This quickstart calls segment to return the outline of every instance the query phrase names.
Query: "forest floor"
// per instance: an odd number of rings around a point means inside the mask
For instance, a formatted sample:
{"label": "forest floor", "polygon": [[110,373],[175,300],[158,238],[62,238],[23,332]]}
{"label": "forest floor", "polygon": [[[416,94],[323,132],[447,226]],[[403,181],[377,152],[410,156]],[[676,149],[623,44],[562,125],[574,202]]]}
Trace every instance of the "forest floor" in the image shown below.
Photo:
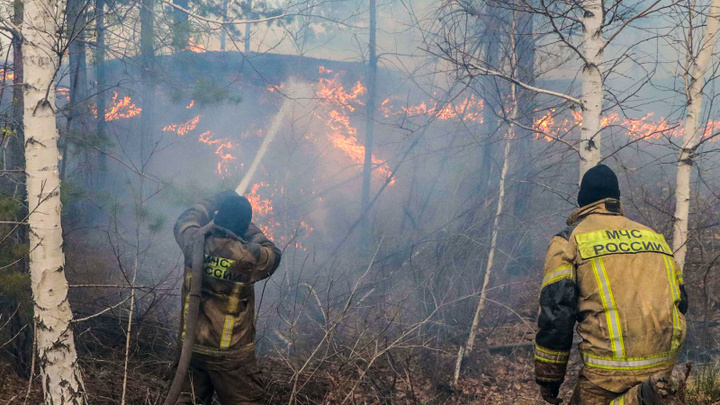
{"label": "forest floor", "polygon": [[[487,347],[517,342],[517,335],[510,341],[514,328],[510,327],[503,332],[495,330],[493,342],[479,342],[476,351],[464,364],[462,378],[453,390],[448,382],[452,372],[454,348],[450,347],[445,351],[430,358],[420,356],[406,362],[403,375],[379,368],[374,376],[368,375],[363,384],[359,384],[345,403],[362,404],[384,403],[403,404],[516,404],[521,405],[542,404],[533,376],[533,354],[531,346],[491,352]],[[104,358],[81,358],[86,386],[91,404],[119,404],[122,391],[123,361],[121,353],[110,355],[103,353]],[[327,364],[314,373],[310,379],[303,382],[305,395],[301,394],[299,403],[335,404],[343,402],[348,396],[349,388],[357,384],[357,376],[348,365]],[[160,404],[169,378],[167,363],[162,364],[155,359],[144,362],[132,361],[129,366],[127,404]],[[17,376],[6,362],[0,362],[0,404],[39,404],[43,401],[40,379],[36,376],[30,388],[27,380]],[[275,357],[260,356],[259,360],[276,403],[287,403],[290,397],[292,373],[283,360]],[[579,356],[573,355],[567,382],[562,388],[561,396],[568,402],[580,365]],[[531,337],[522,337],[527,343]]]}
{"label": "forest floor", "polygon": [[[503,354],[486,354],[470,360],[457,387],[453,390],[446,384],[439,384],[430,377],[421,374],[413,377],[410,386],[403,387],[403,382],[397,385],[391,401],[384,401],[375,393],[367,391],[366,387],[355,394],[345,403],[358,404],[465,404],[528,405],[543,404],[533,377],[533,366],[531,356],[525,353]],[[28,387],[28,380],[18,377],[6,362],[0,362],[0,404],[42,404],[42,389],[39,378],[34,378],[32,386]],[[114,367],[101,371],[96,369],[92,372],[85,366],[85,382],[91,404],[120,404],[122,381],[122,369]],[[163,376],[164,368],[151,379],[145,372],[129,376],[127,404],[161,404],[166,387]],[[340,376],[330,377],[330,374],[320,373],[312,384],[316,395],[314,399],[307,398],[297,403],[335,404],[343,402],[347,393],[347,382]],[[275,362],[265,360],[264,375],[271,381],[270,386],[278,398],[272,403],[287,403],[287,382],[279,379],[284,373],[274,374],[270,368]],[[575,354],[570,366],[567,381],[562,387],[560,397],[568,404],[581,363]],[[720,402],[710,400],[691,402],[699,404],[715,404]]]}
{"label": "forest floor", "polygon": [[[299,382],[300,389],[296,404],[432,404],[455,405],[464,404],[527,405],[544,404],[534,381],[533,349],[531,345],[498,349],[498,346],[533,342],[520,324],[494,329],[493,339],[483,341],[479,340],[473,355],[465,361],[458,385],[452,389],[449,382],[454,362],[454,347],[428,354],[395,353],[396,358],[385,364],[380,364],[358,384],[357,366],[348,364],[324,363]],[[120,349],[90,358],[86,355],[81,355],[85,384],[90,404],[119,404],[123,389],[124,352]],[[170,362],[160,356],[138,354],[128,365],[127,404],[162,404],[172,372],[169,367]],[[42,404],[41,380],[36,375],[30,388],[27,380],[17,376],[8,363],[0,360],[0,404]],[[274,403],[287,404],[292,394],[292,373],[287,360],[275,356],[259,355],[259,361]],[[717,391],[718,396],[693,392],[687,403],[695,405],[720,404],[720,373],[716,369],[711,376],[710,390]],[[581,364],[580,357],[574,347],[566,381],[559,396],[568,404]],[[698,370],[696,366],[691,382],[698,379]]]}
{"label": "forest floor", "polygon": [[[491,370],[472,369],[478,362],[474,361],[469,365],[455,390],[451,390],[448,385],[436,383],[432,378],[421,375],[413,377],[412,387],[398,386],[392,402],[400,404],[493,404],[542,404],[532,374],[532,362],[525,355],[512,358],[505,355],[490,355],[481,361],[494,365]],[[0,404],[42,404],[42,389],[39,378],[35,378],[28,394],[28,380],[18,377],[6,362],[0,365]],[[85,368],[85,384],[91,398],[90,404],[119,404],[122,375],[122,369],[117,370],[117,383],[108,384],[107,375],[89,374]],[[141,381],[130,381],[128,404],[158,404],[159,395],[152,392],[156,389],[165,390],[161,380],[151,381],[145,378]],[[343,381],[340,377],[333,380],[320,377],[313,385],[324,386],[323,403],[328,404],[341,403],[348,391],[336,383]],[[273,376],[267,362],[263,373],[272,381],[270,386],[276,388],[280,397],[288,396],[277,386],[283,382],[277,380],[278,375]],[[375,401],[370,400],[376,394],[359,391],[351,403],[382,403],[379,399]],[[578,367],[573,367],[574,371],[562,391],[562,397],[568,400],[570,396],[572,381],[576,376]],[[277,403],[288,403],[283,399]]]}

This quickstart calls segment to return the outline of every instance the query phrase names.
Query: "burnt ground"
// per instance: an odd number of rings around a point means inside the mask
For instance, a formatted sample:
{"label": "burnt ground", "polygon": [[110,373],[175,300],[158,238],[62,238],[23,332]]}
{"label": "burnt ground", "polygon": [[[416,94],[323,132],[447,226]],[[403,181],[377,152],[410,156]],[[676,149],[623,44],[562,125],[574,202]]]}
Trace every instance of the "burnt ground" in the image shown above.
{"label": "burnt ground", "polygon": [[[396,371],[378,369],[380,377],[368,374],[349,396],[350,388],[357,384],[356,374],[348,373],[347,365],[327,363],[314,372],[311,380],[301,381],[302,388],[297,404],[334,404],[344,402],[354,404],[473,404],[522,405],[543,404],[533,377],[532,350],[527,347],[489,351],[487,346],[480,345],[476,352],[466,363],[458,386],[453,389],[447,384],[454,359],[450,350],[440,355],[444,364],[440,369],[432,368],[432,362],[408,360],[405,372],[400,375]],[[149,359],[145,361],[135,359],[130,363],[127,404],[161,404],[170,376],[168,364]],[[82,359],[85,381],[91,404],[119,404],[122,388],[122,356],[104,359]],[[30,388],[27,380],[19,378],[5,362],[0,364],[0,404],[42,404],[42,392],[39,378],[35,378]],[[289,403],[291,372],[281,359],[261,357],[260,362],[274,398],[273,403]],[[567,404],[581,364],[576,350],[573,351],[567,379],[561,390],[561,396]],[[705,401],[691,400],[691,404],[715,404],[720,402],[711,400]]]}
{"label": "burnt ground", "polygon": [[[526,335],[524,325],[509,325],[494,330],[493,338],[485,342],[480,336],[474,353],[464,364],[463,373],[457,387],[451,388],[449,382],[457,348],[449,346],[443,350],[421,353],[417,351],[397,352],[391,362],[378,362],[378,366],[365,376],[361,384],[357,384],[357,368],[351,365],[328,362],[321,364],[312,375],[302,381],[298,403],[319,404],[341,403],[348,397],[347,403],[362,404],[542,404],[533,375],[533,357],[531,344],[513,348],[518,342],[518,334]],[[124,357],[119,346],[116,350],[102,352],[102,358],[85,353],[80,356],[91,404],[109,404],[120,403]],[[135,356],[129,364],[128,404],[160,404],[170,378],[169,361],[147,353],[144,357]],[[41,404],[42,392],[39,378],[35,378],[28,394],[28,380],[19,378],[6,362],[0,364],[0,404]],[[288,403],[291,390],[292,372],[283,358],[260,356],[260,363],[276,403]],[[579,356],[574,352],[567,382],[560,392],[567,402],[580,365]],[[531,336],[523,336],[524,343],[531,343]],[[77,339],[84,340],[89,335],[82,335]]]}

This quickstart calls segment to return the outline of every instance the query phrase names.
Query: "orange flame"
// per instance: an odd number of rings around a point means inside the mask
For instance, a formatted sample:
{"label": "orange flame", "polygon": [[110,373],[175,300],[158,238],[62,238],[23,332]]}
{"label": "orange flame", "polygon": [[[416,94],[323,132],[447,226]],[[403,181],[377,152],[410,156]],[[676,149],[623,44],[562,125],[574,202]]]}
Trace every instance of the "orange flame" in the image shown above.
{"label": "orange flame", "polygon": [[272,240],[276,240],[273,236],[273,227],[270,225],[281,225],[279,224],[273,224],[270,218],[273,213],[273,208],[272,201],[261,197],[258,192],[261,187],[267,187],[268,185],[262,182],[252,185],[250,192],[245,195],[253,208],[253,215],[261,217],[266,221],[256,221],[257,226],[261,229],[266,236]]}
{"label": "orange flame", "polygon": [[186,134],[190,131],[195,129],[200,119],[199,115],[182,124],[174,124],[168,125],[162,128],[162,131],[167,132],[175,132],[179,135],[182,136]]}
{"label": "orange flame", "polygon": [[15,74],[14,76],[14,72],[9,71],[5,69],[0,69],[0,81],[10,81],[14,80]]}
{"label": "orange flame", "polygon": [[357,98],[366,92],[366,88],[358,81],[349,92],[345,90],[344,86],[339,81],[338,75],[336,75],[331,79],[321,78],[318,83],[319,88],[316,90],[316,94],[320,99],[324,100],[324,104],[334,104],[343,108],[346,108],[350,111],[355,111],[355,106],[352,104],[361,105],[365,104]]}
{"label": "orange flame", "polygon": [[[366,89],[358,80],[350,90],[346,90],[340,81],[337,74],[332,79],[320,78],[315,91],[317,97],[321,100],[320,104],[326,107],[324,111],[314,112],[317,117],[326,123],[330,130],[327,135],[334,147],[340,150],[354,162],[360,164],[364,162],[365,156],[365,147],[358,143],[357,128],[351,124],[349,113],[365,104],[358,98],[365,93]],[[389,166],[374,156],[371,156],[372,163],[376,171],[386,179],[392,176]],[[319,72],[328,72],[323,66]],[[395,183],[394,178],[390,184]]]}
{"label": "orange flame", "polygon": [[[124,96],[120,100],[117,92],[114,92],[111,106],[105,110],[105,121],[111,121],[121,119],[130,118],[141,114],[142,109],[132,102],[131,96]],[[91,108],[96,119],[98,115],[97,107],[93,106]],[[66,88],[59,88],[58,91],[70,91]]]}
{"label": "orange flame", "polygon": [[[253,185],[250,190],[245,196],[249,201],[253,208],[253,217],[261,219],[254,221],[264,234],[278,245],[283,246],[291,242],[293,247],[300,249],[305,249],[299,240],[289,241],[288,238],[281,229],[281,225],[275,217],[272,200],[275,196],[274,190],[283,195],[285,191],[283,188],[278,189],[266,183],[261,182]],[[296,223],[298,230],[302,229],[305,237],[315,229],[308,224],[304,219]],[[269,199],[263,196],[269,194]]]}
{"label": "orange flame", "polygon": [[394,107],[389,104],[389,99],[384,100],[380,108],[387,117],[394,115],[404,114],[411,117],[426,116],[435,116],[441,120],[449,120],[458,119],[464,121],[471,121],[479,123],[483,123],[484,100],[480,99],[476,99],[474,94],[457,103],[454,102],[448,103],[441,107],[437,103],[432,107],[428,107],[425,102],[412,106],[402,106],[399,111],[393,111]]}
{"label": "orange flame", "polygon": [[213,139],[211,131],[206,131],[199,135],[199,141],[209,145],[216,146],[215,154],[220,158],[220,160],[217,165],[217,173],[223,176],[227,174],[229,161],[237,158],[229,151],[233,146],[231,141],[226,138],[220,139]]}
{"label": "orange flame", "polygon": [[[65,87],[60,87],[56,88],[56,94],[62,96],[63,96],[69,100],[70,97],[69,92],[69,88]],[[97,118],[97,113],[96,108],[91,107],[93,113]]]}
{"label": "orange flame", "polygon": [[273,209],[272,202],[268,199],[264,199],[259,196],[258,191],[261,187],[267,187],[268,184],[261,182],[252,186],[250,192],[246,196],[252,205],[254,214],[262,216],[269,216],[273,214]]}
{"label": "orange flame", "polygon": [[184,108],[188,109],[192,109],[195,103],[195,101],[194,100],[190,100],[192,101]]}
{"label": "orange flame", "polygon": [[[681,121],[676,125],[672,125],[663,116],[658,120],[651,120],[655,113],[649,113],[639,119],[621,118],[618,113],[614,112],[600,118],[601,129],[613,126],[623,129],[630,138],[637,140],[658,139],[664,137],[681,137],[683,134]],[[582,127],[582,111],[571,111],[572,119],[566,118],[556,121],[554,108],[539,118],[534,119],[533,128],[536,132],[535,139],[542,138],[549,142],[561,138],[576,129]],[[707,138],[720,128],[720,121],[709,121],[702,137]]]}
{"label": "orange flame", "polygon": [[207,49],[203,46],[191,40],[190,40],[186,50],[188,50],[195,53],[203,53],[207,52]]}

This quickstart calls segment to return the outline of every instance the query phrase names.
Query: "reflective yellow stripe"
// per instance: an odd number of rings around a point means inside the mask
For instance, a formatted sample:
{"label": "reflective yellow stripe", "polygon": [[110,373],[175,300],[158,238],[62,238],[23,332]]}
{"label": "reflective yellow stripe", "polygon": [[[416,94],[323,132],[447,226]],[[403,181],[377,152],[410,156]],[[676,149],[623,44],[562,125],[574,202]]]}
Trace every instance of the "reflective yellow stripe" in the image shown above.
{"label": "reflective yellow stripe", "polygon": [[242,284],[235,284],[228,300],[227,312],[229,313],[225,316],[223,330],[220,343],[220,348],[228,348],[231,340],[235,319],[234,313],[236,312],[239,304],[239,294]]}
{"label": "reflective yellow stripe", "polygon": [[568,363],[568,359],[548,359],[543,357],[536,354],[535,359],[541,362],[555,364],[566,364]]}
{"label": "reflective yellow stripe", "polygon": [[670,267],[672,268],[672,271],[675,276],[676,284],[678,288],[678,297],[680,293],[679,290],[679,285],[684,284],[683,275],[682,269],[676,269],[674,266],[674,261],[671,257],[669,260]]}
{"label": "reflective yellow stripe", "polygon": [[670,352],[648,357],[638,358],[622,358],[622,359],[594,356],[586,353],[582,353],[582,357],[585,364],[590,367],[615,370],[638,370],[650,368],[660,365],[668,364],[676,361],[679,351],[675,350]]}
{"label": "reflective yellow stripe", "polygon": [[600,296],[607,321],[610,341],[614,357],[622,359],[625,355],[621,324],[617,308],[604,264],[602,258],[596,258],[591,261],[592,267],[598,286]]}
{"label": "reflective yellow stripe", "polygon": [[664,256],[664,260],[670,286],[672,296],[675,301],[680,301],[680,294],[679,289],[676,283],[674,266],[670,257]]}
{"label": "reflective yellow stripe", "polygon": [[676,275],[673,263],[671,258],[665,256],[664,259],[670,288],[673,301],[672,305],[673,307],[672,315],[673,319],[673,333],[671,341],[671,350],[677,349],[680,345],[680,340],[682,333],[679,316],[679,312],[676,303],[680,301],[680,293],[679,288],[676,282]]}
{"label": "reflective yellow stripe", "polygon": [[188,293],[185,298],[185,303],[183,311],[184,316],[183,317],[184,323],[183,321],[183,326],[182,330],[181,339],[182,341],[185,337],[186,327],[186,322],[188,314],[189,304],[189,299],[190,297]]}
{"label": "reflective yellow stripe", "polygon": [[554,351],[543,347],[538,345],[535,346],[536,351],[546,354],[554,356],[561,356],[568,357],[570,353],[569,351]]}
{"label": "reflective yellow stripe", "polygon": [[611,405],[624,405],[625,403],[624,396],[622,396],[616,399],[611,402]]}
{"label": "reflective yellow stripe", "polygon": [[680,325],[679,314],[679,310],[677,306],[673,305],[673,331],[674,329],[673,336],[671,346],[671,350],[674,350],[680,347],[680,339],[682,335],[682,331]]}
{"label": "reflective yellow stripe", "polygon": [[647,230],[632,229],[616,230],[609,229],[579,234],[575,236],[582,259],[589,259],[606,255],[650,252],[661,253],[672,257],[672,252],[663,235]]}
{"label": "reflective yellow stripe", "polygon": [[197,344],[195,344],[193,348],[193,352],[206,355],[218,357],[226,355],[229,352],[225,351],[221,351],[220,349],[201,345]]}
{"label": "reflective yellow stripe", "polygon": [[570,353],[569,351],[555,351],[536,345],[535,348],[535,359],[539,361],[548,363],[557,364],[566,364],[568,361]]}
{"label": "reflective yellow stripe", "polygon": [[552,271],[547,273],[544,277],[541,289],[546,287],[548,285],[556,282],[566,278],[575,281],[575,276],[574,267],[571,265],[567,265],[559,267]]}
{"label": "reflective yellow stripe", "polygon": [[190,272],[186,272],[185,277],[185,287],[188,292],[185,296],[184,299],[183,318],[183,322],[181,336],[181,340],[183,340],[185,336],[186,326],[186,322],[188,314],[189,304],[190,293],[189,293],[191,282],[192,275]]}

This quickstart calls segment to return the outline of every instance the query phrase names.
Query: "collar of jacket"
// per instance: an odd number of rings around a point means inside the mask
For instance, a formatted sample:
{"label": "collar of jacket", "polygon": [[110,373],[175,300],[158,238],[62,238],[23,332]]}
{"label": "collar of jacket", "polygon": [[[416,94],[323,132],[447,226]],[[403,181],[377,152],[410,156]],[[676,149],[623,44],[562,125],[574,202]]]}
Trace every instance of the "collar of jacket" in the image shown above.
{"label": "collar of jacket", "polygon": [[600,200],[580,208],[573,212],[566,222],[569,227],[575,224],[588,216],[592,214],[611,215],[623,215],[623,212],[621,204],[619,200],[611,198],[605,198],[607,199]]}
{"label": "collar of jacket", "polygon": [[216,225],[213,221],[209,232],[211,235],[222,238],[227,238],[236,239],[242,242],[245,242],[245,240],[226,228]]}

